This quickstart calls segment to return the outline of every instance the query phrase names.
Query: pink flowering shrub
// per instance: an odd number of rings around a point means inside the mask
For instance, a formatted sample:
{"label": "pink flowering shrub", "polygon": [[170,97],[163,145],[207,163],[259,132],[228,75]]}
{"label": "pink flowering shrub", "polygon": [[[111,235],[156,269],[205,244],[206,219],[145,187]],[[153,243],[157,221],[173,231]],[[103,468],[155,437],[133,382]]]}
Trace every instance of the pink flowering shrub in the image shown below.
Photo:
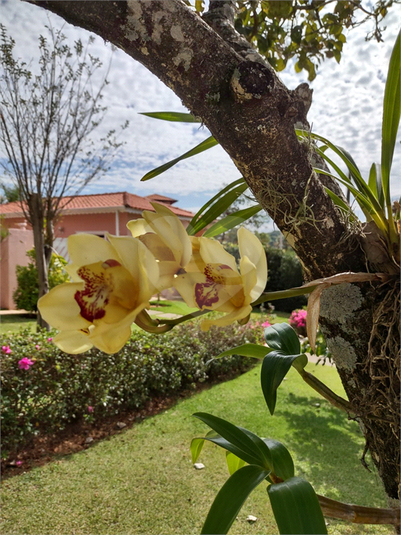
{"label": "pink flowering shrub", "polygon": [[3,344],[2,348],[2,352],[5,354],[11,354],[12,352],[12,350],[11,350],[9,345],[5,346]]}
{"label": "pink flowering shrub", "polygon": [[306,325],[307,311],[302,309],[297,309],[292,312],[290,316],[289,321],[290,326],[294,328],[298,333],[299,334],[303,336],[306,336]]}
{"label": "pink flowering shrub", "polygon": [[2,455],[6,456],[29,440],[32,436],[44,433],[52,433],[64,428],[67,424],[81,419],[90,423],[125,410],[140,409],[153,397],[175,395],[179,392],[192,391],[198,383],[209,381],[221,381],[244,372],[255,364],[256,360],[235,355],[218,359],[212,359],[229,348],[248,343],[261,343],[263,329],[250,329],[250,324],[240,326],[234,325],[218,329],[213,327],[210,332],[202,332],[198,321],[179,326],[172,331],[158,336],[144,332],[134,331],[130,340],[117,354],[107,356],[95,348],[81,355],[66,355],[47,339],[54,336],[46,331],[32,334],[29,330],[3,336],[3,344],[12,348],[12,354],[1,351],[2,382],[1,397]]}
{"label": "pink flowering shrub", "polygon": [[36,362],[26,357],[22,358],[24,359],[19,360],[18,365],[20,369],[27,370]]}

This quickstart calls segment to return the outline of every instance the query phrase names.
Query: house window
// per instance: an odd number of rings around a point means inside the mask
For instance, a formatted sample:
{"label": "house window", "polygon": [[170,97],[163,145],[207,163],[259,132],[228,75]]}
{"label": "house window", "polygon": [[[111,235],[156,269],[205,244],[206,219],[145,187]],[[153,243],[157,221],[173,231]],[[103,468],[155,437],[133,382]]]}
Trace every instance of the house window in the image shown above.
{"label": "house window", "polygon": [[81,233],[94,235],[99,237],[105,239],[108,233],[107,231],[85,231],[81,232],[77,232],[77,234],[79,234]]}

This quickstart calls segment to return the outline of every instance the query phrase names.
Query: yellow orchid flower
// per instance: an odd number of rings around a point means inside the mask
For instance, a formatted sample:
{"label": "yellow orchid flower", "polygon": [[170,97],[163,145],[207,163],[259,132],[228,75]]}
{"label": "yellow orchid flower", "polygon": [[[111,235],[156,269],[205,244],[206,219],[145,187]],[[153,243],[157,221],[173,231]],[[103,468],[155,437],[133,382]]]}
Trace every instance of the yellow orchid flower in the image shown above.
{"label": "yellow orchid flower", "polygon": [[191,240],[187,233],[185,228],[179,219],[170,209],[157,203],[151,203],[156,212],[146,211],[143,212],[143,219],[134,220],[127,223],[127,227],[131,232],[134,238],[138,238],[153,254],[158,261],[160,273],[158,291],[172,287],[174,282],[174,276],[182,270],[190,261],[192,253],[192,249]]}
{"label": "yellow orchid flower", "polygon": [[54,339],[55,344],[65,352],[75,354],[84,352],[94,346],[109,354],[119,351],[131,336],[131,326],[139,312],[149,305],[149,299],[157,287],[159,274],[158,264],[150,251],[138,240],[128,237],[118,237],[108,236],[108,241],[93,235],[79,234],[68,237],[68,251],[73,263],[68,266],[68,271],[74,282],[58,285],[39,300],[38,307],[43,318],[51,325],[60,331]]}
{"label": "yellow orchid flower", "polygon": [[266,256],[262,244],[252,233],[244,228],[239,228],[238,233],[238,239],[240,255],[240,270],[238,271],[234,257],[224,250],[222,245],[216,241],[206,238],[197,238],[199,246],[197,251],[195,241],[193,261],[186,266],[186,272],[176,276],[173,284],[189,307],[197,307],[201,310],[214,310],[227,313],[224,317],[213,320],[204,320],[201,326],[203,330],[209,330],[211,325],[222,326],[228,325],[235,321],[246,321],[252,310],[251,303],[257,299],[265,289],[267,278],[267,267]]}

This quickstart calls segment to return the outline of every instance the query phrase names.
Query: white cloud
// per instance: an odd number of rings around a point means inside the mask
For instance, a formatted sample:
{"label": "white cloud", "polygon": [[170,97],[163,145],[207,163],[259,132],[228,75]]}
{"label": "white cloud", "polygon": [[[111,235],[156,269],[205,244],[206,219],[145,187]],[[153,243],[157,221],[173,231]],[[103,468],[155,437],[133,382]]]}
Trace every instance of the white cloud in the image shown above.
{"label": "white cloud", "polygon": [[[120,50],[114,53],[109,77],[110,84],[105,88],[104,99],[108,112],[101,129],[102,134],[129,120],[131,125],[121,136],[127,143],[107,176],[89,186],[87,192],[126,190],[142,195],[156,192],[177,198],[182,207],[196,207],[216,193],[221,186],[239,178],[239,173],[229,158],[219,146],[194,158],[186,160],[162,175],[148,182],[140,182],[141,175],[190,149],[209,135],[206,129],[190,124],[169,123],[140,116],[139,111],[185,111],[179,99],[151,73]],[[395,4],[385,21],[387,29],[384,35],[384,43],[366,42],[365,38],[368,28],[362,26],[348,33],[340,65],[333,60],[321,63],[316,79],[310,84],[314,91],[313,103],[309,115],[313,130],[347,149],[353,155],[366,177],[372,161],[380,161],[380,148],[383,92],[391,50],[398,31],[401,7]],[[16,41],[19,56],[29,59],[36,52],[38,35],[45,32],[44,26],[50,21],[56,29],[65,23],[60,18],[33,5],[12,0],[1,0],[2,22]],[[401,194],[401,152],[398,144],[393,165],[393,193]],[[306,81],[306,74],[290,71],[279,74],[284,83],[291,89]],[[108,61],[110,50],[99,37],[95,37],[92,53]],[[88,32],[65,24],[63,31],[71,41],[80,37],[86,42]]]}

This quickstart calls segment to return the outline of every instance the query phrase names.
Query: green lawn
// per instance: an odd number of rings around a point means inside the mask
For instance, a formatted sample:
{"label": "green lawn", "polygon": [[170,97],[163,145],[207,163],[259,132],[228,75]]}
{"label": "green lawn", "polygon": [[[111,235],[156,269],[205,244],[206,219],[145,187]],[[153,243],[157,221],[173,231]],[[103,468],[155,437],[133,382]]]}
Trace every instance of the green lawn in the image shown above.
{"label": "green lawn", "polygon": [[[4,481],[2,493],[3,534],[56,535],[73,534],[77,535],[186,534],[199,534],[204,519],[215,495],[228,476],[223,451],[215,445],[207,445],[200,459],[205,465],[205,470],[196,471],[191,464],[189,445],[192,437],[203,435],[207,430],[206,426],[190,415],[197,411],[204,411],[223,417],[260,435],[281,440],[290,450],[295,460],[296,474],[308,478],[318,492],[339,500],[373,506],[386,506],[385,495],[376,472],[368,473],[359,462],[363,449],[364,441],[357,424],[332,407],[305,384],[295,371],[290,371],[279,392],[275,416],[271,417],[266,410],[259,385],[259,369],[256,368],[236,379],[213,387],[179,403],[164,413],[147,419],[122,433],[95,444],[85,451],[58,459],[45,466]],[[246,502],[229,533],[236,534],[275,534],[277,530],[268,501],[265,485],[260,485]],[[328,519],[330,535],[393,533],[390,527],[350,525]],[[311,371],[338,393],[343,394],[338,376],[334,368],[310,365]],[[258,518],[256,524],[248,524],[246,518],[250,513]]]}
{"label": "green lawn", "polygon": [[198,310],[199,309],[188,307],[184,302],[179,300],[175,301],[170,301],[166,300],[158,301],[150,301],[151,306],[151,310],[158,311],[158,312],[181,315],[185,315]]}
{"label": "green lawn", "polygon": [[17,333],[20,329],[29,327],[34,333],[36,330],[36,317],[32,317],[32,315],[24,314],[14,314],[10,315],[0,315],[0,334],[5,334],[8,332]]}
{"label": "green lawn", "polygon": [[[9,332],[16,333],[21,329],[29,327],[33,333],[36,331],[36,317],[27,314],[21,315],[17,314],[13,315],[0,315],[0,334],[5,334]],[[151,301],[151,310],[163,313],[182,315],[188,314],[197,310],[194,308],[190,308],[182,301],[172,301],[164,300],[162,301]],[[265,321],[267,317],[266,313],[261,314],[259,310],[255,309],[252,313],[251,318],[255,320]],[[288,320],[289,314],[281,312],[275,312],[274,322],[282,322]],[[134,323],[133,328],[137,328]]]}
{"label": "green lawn", "polygon": [[[36,329],[36,318],[26,314],[22,315],[17,314],[9,315],[1,315],[0,320],[0,334],[5,334],[8,332],[16,333],[22,328],[30,327],[33,333]],[[164,300],[159,302],[155,301],[151,302],[152,305],[151,310],[166,313],[181,315],[188,314],[198,309],[190,309],[183,301],[170,301]]]}

